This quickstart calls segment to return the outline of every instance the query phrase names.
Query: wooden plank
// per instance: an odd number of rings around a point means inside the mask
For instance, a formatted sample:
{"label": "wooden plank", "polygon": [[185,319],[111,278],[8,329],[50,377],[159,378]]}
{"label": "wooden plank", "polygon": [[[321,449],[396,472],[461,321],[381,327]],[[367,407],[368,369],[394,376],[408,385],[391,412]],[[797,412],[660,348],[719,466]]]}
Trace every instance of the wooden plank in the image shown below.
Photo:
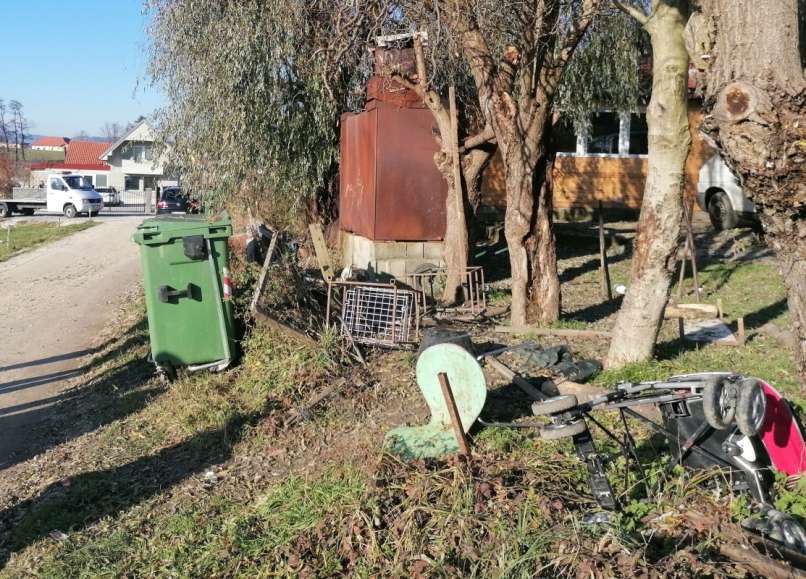
{"label": "wooden plank", "polygon": [[325,239],[321,224],[317,223],[313,223],[309,225],[309,229],[314,246],[316,256],[323,278],[327,281],[331,281],[334,275],[334,271]]}
{"label": "wooden plank", "polygon": [[310,345],[315,345],[316,341],[306,334],[288,325],[274,317],[260,310],[256,310],[254,314],[256,322],[279,330],[296,339]]}
{"label": "wooden plank", "polygon": [[465,431],[463,426],[461,420],[450,385],[446,372],[440,372],[438,377],[451,421],[456,439],[459,447],[460,453],[469,459],[471,456],[470,450]]}
{"label": "wooden plank", "polygon": [[269,267],[277,244],[277,240],[279,236],[278,232],[272,230],[272,236],[256,287],[253,296],[250,306],[250,310],[254,316],[257,310],[257,306],[259,299],[264,287]]}
{"label": "wooden plank", "polygon": [[612,335],[610,331],[598,330],[567,329],[565,328],[547,328],[528,326],[520,326],[516,327],[510,326],[496,326],[494,331],[500,333],[527,334],[567,337],[585,337],[589,338],[600,337],[608,338]]}
{"label": "wooden plank", "polygon": [[711,304],[701,304],[668,304],[665,309],[664,316],[667,319],[681,318],[690,319],[701,319],[720,318],[720,314],[719,307]]}

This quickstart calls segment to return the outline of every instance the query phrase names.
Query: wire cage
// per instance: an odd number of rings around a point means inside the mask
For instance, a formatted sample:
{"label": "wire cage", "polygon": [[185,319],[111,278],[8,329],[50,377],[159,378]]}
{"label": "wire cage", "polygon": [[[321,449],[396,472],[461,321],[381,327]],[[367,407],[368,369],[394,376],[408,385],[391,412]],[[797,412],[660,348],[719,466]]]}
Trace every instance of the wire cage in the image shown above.
{"label": "wire cage", "polygon": [[416,342],[419,335],[419,301],[416,290],[398,287],[395,283],[386,284],[333,280],[328,286],[327,317],[329,321],[335,294],[340,293],[341,312],[339,318],[341,334],[350,338],[355,342],[371,345],[394,346]]}
{"label": "wire cage", "polygon": [[[420,300],[419,306],[424,313],[429,307],[434,307],[438,300],[438,295],[441,291],[447,278],[447,267],[430,267],[425,271],[407,275],[407,283],[417,291],[417,296]],[[486,288],[483,268],[479,266],[470,266],[465,269],[462,283],[465,299],[462,305],[457,308],[458,311],[465,311],[473,315],[477,315],[483,312],[487,307],[486,298]]]}

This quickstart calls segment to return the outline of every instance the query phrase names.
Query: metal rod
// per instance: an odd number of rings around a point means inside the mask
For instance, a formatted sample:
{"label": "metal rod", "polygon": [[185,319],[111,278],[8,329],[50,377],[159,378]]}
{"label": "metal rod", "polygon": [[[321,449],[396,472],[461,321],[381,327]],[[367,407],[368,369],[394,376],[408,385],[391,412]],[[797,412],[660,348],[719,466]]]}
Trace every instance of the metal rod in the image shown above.
{"label": "metal rod", "polygon": [[469,459],[471,456],[469,445],[466,436],[450,385],[447,374],[443,372],[438,374],[438,377],[456,438],[459,447],[460,453]]}
{"label": "metal rod", "polygon": [[687,229],[687,236],[689,251],[689,255],[691,262],[693,279],[695,286],[695,296],[698,304],[701,302],[701,295],[698,277],[698,270],[696,258],[696,250],[691,219],[691,214],[694,207],[687,204],[684,209],[684,213]]}
{"label": "metal rod", "polygon": [[[629,408],[624,408],[624,412],[648,425],[657,432],[669,439],[675,438],[674,434],[650,419]],[[729,468],[733,468],[732,465],[718,456],[698,446],[693,446],[690,451],[715,461],[725,467]]]}
{"label": "metal rod", "polygon": [[613,298],[605,241],[604,229],[603,206],[601,201],[598,202],[598,226],[599,240],[600,260],[601,282],[601,295],[602,299],[612,300]]}

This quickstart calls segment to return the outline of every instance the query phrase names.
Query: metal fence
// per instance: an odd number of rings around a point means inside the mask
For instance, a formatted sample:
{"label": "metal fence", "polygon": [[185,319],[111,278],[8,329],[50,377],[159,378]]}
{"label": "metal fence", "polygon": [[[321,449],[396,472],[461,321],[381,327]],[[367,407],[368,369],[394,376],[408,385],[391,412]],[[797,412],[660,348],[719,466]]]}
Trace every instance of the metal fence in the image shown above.
{"label": "metal fence", "polygon": [[104,211],[110,213],[122,212],[129,213],[143,213],[152,212],[156,206],[156,195],[154,191],[127,190],[117,192],[113,192],[105,187],[97,189],[104,199]]}

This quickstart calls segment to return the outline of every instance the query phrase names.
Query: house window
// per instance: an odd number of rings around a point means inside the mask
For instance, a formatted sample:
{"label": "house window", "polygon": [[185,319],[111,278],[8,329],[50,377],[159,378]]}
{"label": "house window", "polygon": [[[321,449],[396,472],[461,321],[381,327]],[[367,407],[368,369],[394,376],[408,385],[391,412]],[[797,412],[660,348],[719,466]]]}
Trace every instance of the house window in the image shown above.
{"label": "house window", "polygon": [[95,178],[95,186],[98,187],[106,187],[107,185],[107,176],[105,175],[96,175]]}
{"label": "house window", "polygon": [[[592,117],[586,131],[581,132],[574,137],[572,129],[558,124],[552,142],[555,152],[562,154],[579,156],[596,155],[621,156],[642,155],[648,154],[647,143],[647,128],[646,117],[645,113],[619,113],[606,111],[597,113]],[[576,138],[575,149],[572,145],[572,138]]]}
{"label": "house window", "polygon": [[620,117],[616,112],[603,112],[595,114],[592,120],[588,139],[587,150],[588,154],[619,154]]}
{"label": "house window", "polygon": [[132,175],[125,175],[125,190],[140,190],[140,177]]}
{"label": "house window", "polygon": [[629,154],[634,155],[644,155],[648,154],[648,130],[645,112],[638,114],[634,113],[630,115],[629,136]]}

